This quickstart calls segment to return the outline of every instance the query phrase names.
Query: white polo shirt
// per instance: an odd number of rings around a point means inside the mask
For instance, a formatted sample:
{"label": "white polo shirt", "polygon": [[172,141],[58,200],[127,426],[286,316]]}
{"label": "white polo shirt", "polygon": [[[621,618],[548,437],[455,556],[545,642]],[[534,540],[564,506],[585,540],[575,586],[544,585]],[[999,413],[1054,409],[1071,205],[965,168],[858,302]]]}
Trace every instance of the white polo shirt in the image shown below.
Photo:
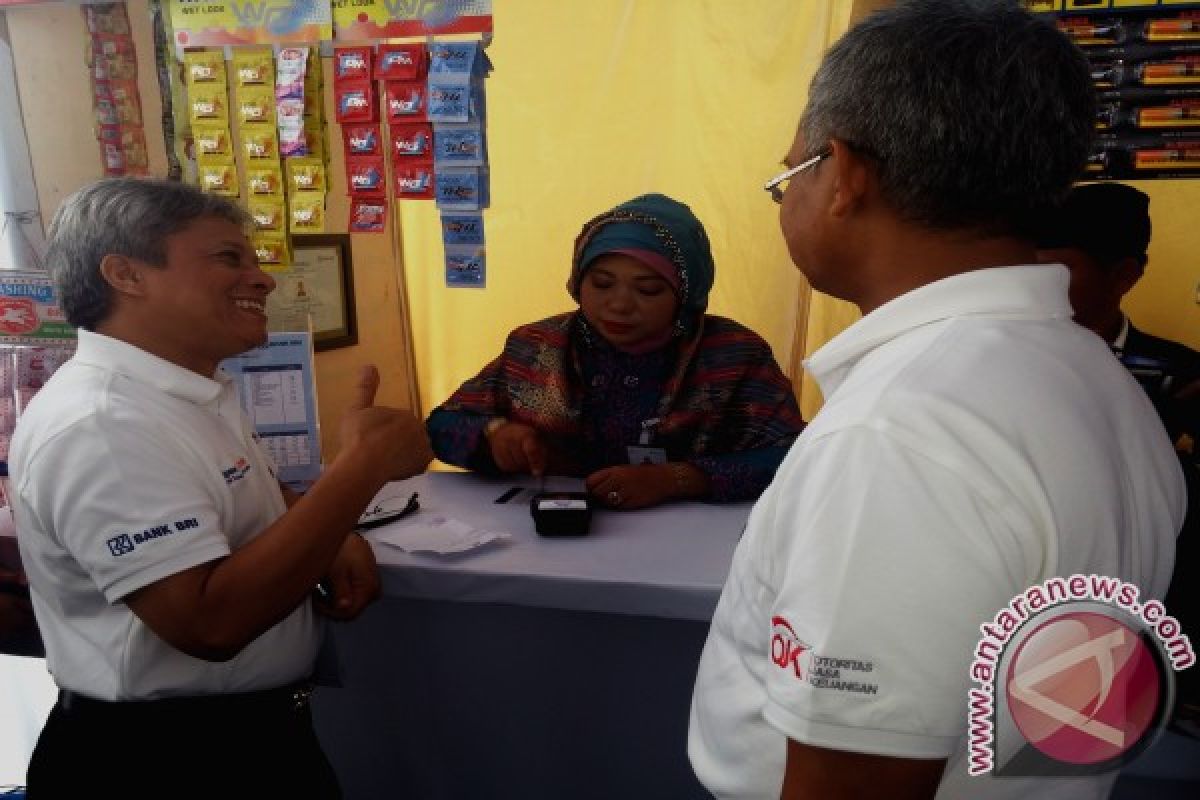
{"label": "white polo shirt", "polygon": [[[1164,430],[1145,394],[1099,338],[1071,321],[1065,268],[1037,265],[982,270],[944,279],[901,296],[867,315],[817,352],[808,363],[827,403],[799,438],[750,516],[713,621],[700,666],[691,713],[689,756],[700,780],[719,798],[778,798],[790,739],[825,748],[911,758],[949,758],[939,798],[1106,797],[1114,775],[1067,779],[971,779],[964,764],[970,664],[981,630],[1019,592],[1052,576],[1095,573],[1134,582],[1144,597],[1161,597],[1168,583],[1185,502],[1182,475]],[[771,651],[775,635],[801,649],[796,663]]]}
{"label": "white polo shirt", "polygon": [[214,663],[187,656],[160,639],[121,600],[132,591],[194,566],[224,557],[253,539],[287,510],[269,458],[258,444],[226,374],[210,380],[121,341],[81,329],[76,356],[58,370],[20,418],[12,442],[10,462],[19,543],[51,672],[60,687],[101,699],[132,700],[170,696],[236,692],[279,687],[310,673],[321,633],[308,602],[303,604],[228,662]]}

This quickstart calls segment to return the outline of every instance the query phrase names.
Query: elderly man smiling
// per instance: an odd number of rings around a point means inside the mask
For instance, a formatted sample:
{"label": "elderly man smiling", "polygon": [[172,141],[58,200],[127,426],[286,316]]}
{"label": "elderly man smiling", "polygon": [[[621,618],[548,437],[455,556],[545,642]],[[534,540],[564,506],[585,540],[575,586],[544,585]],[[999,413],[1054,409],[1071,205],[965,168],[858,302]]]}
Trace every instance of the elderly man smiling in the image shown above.
{"label": "elderly man smiling", "polygon": [[[56,373],[25,411],[14,434],[10,463],[18,537],[50,668],[61,691],[35,749],[27,777],[30,797],[102,797],[108,778],[122,797],[208,797],[234,790],[246,797],[340,797],[339,785],[313,734],[306,689],[322,631],[313,611],[337,618],[352,618],[378,595],[379,584],[371,548],[350,530],[368,502],[386,481],[424,470],[432,454],[413,415],[372,405],[378,374],[364,369],[355,403],[341,424],[341,452],[302,499],[282,490],[219,362],[266,341],[265,301],[275,282],[261,270],[246,234],[247,214],[228,201],[180,183],[114,178],[86,187],[67,199],[52,222],[48,261],[68,320],[80,328],[77,355]],[[314,603],[309,594],[321,579],[331,587],[330,603]]]}

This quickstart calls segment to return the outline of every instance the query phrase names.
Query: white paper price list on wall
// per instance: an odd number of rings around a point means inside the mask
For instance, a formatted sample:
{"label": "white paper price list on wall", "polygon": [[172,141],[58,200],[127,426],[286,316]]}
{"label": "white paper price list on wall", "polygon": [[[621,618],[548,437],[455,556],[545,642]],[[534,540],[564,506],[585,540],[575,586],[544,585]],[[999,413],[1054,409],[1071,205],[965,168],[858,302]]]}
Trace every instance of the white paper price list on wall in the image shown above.
{"label": "white paper price list on wall", "polygon": [[244,373],[245,389],[251,399],[250,410],[255,425],[306,424],[302,367],[298,365],[264,367],[247,367]]}
{"label": "white paper price list on wall", "polygon": [[307,465],[311,463],[311,443],[305,427],[307,422],[303,383],[305,374],[299,364],[263,367],[248,367],[243,374],[244,390],[251,401],[249,410],[255,427],[283,425],[296,425],[302,428],[297,431],[265,431],[261,433],[261,440],[275,462],[280,467]]}

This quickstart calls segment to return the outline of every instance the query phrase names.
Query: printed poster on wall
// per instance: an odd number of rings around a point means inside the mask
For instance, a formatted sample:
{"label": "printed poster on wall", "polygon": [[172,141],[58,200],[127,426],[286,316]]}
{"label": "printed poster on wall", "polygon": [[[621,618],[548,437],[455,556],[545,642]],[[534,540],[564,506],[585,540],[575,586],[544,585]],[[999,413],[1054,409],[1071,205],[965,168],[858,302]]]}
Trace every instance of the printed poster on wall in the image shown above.
{"label": "printed poster on wall", "polygon": [[259,440],[277,465],[277,479],[286,484],[302,484],[314,481],[320,474],[320,445],[318,433],[311,336],[306,332],[270,333],[267,344],[222,362],[221,367],[234,378],[241,404],[252,423]]}
{"label": "printed poster on wall", "polygon": [[491,0],[333,0],[333,25],[338,39],[348,41],[470,33],[490,33],[493,29]]}
{"label": "printed poster on wall", "polygon": [[330,0],[169,0],[170,17],[176,48],[269,43],[296,43],[315,42],[332,39],[332,16]]}

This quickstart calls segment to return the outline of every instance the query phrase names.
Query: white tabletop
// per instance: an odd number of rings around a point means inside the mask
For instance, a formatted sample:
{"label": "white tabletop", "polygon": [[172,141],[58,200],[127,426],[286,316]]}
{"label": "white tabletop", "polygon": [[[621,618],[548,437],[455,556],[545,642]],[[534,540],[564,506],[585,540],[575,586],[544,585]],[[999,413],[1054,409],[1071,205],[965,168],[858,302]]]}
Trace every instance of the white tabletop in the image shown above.
{"label": "white tabletop", "polygon": [[[429,473],[386,486],[379,497],[396,498],[419,492],[422,514],[438,514],[478,527],[510,534],[512,538],[457,555],[412,554],[372,540],[382,570],[385,591],[388,595],[469,602],[498,602],[518,605],[708,621],[713,612],[752,504],[713,505],[683,502],[630,513],[596,509],[587,537],[540,537],[535,531],[526,492],[504,505],[493,502],[510,487],[536,488],[536,481],[528,476],[485,477],[458,473]],[[562,482],[552,480],[548,488],[563,488]]]}

